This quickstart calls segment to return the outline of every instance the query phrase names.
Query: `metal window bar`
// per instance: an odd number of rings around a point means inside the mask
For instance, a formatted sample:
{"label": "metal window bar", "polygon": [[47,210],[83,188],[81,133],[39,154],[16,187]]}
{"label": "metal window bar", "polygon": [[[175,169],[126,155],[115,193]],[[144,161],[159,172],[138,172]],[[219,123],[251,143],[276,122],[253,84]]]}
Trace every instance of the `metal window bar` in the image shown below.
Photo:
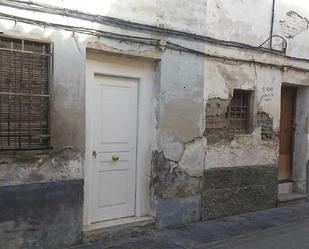
{"label": "metal window bar", "polygon": [[44,149],[49,148],[49,126],[48,122],[49,114],[49,66],[51,55],[51,48],[49,44],[9,38],[4,37],[0,37],[0,150],[11,150]]}
{"label": "metal window bar", "polygon": [[248,132],[250,125],[250,100],[251,94],[249,91],[235,90],[234,95],[231,101],[228,111],[228,115],[229,131],[235,133],[244,133]]}

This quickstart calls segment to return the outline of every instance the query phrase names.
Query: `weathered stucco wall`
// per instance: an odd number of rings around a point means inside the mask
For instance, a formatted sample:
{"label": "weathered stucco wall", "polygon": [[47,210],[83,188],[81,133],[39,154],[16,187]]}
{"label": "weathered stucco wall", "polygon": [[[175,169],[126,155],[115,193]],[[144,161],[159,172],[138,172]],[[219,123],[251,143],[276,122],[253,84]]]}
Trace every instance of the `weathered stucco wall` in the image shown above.
{"label": "weathered stucco wall", "polygon": [[52,94],[51,105],[51,119],[56,121],[51,123],[51,129],[52,137],[51,142],[56,149],[60,149],[67,146],[74,146],[83,150],[85,146],[85,69],[85,45],[78,40],[78,36],[68,33],[56,32],[48,36],[44,35],[44,36],[52,41],[54,49],[53,68],[53,78],[50,90]]}
{"label": "weathered stucco wall", "polygon": [[303,42],[309,39],[309,30],[308,32],[309,24],[308,20],[309,16],[309,3],[305,1],[299,0],[288,1],[286,0],[278,0],[276,6],[275,10],[274,33],[279,34],[287,39],[288,44],[287,55],[291,56],[303,58],[309,58],[309,46],[307,42]]}
{"label": "weathered stucco wall", "polygon": [[221,0],[207,0],[207,13],[206,22],[207,26],[206,33],[207,35],[218,39],[245,43],[258,46],[266,40],[270,35],[270,23],[272,11],[272,1],[266,0],[254,1],[256,0],[227,0],[229,1]]}
{"label": "weathered stucco wall", "polygon": [[85,152],[68,147],[55,152],[48,152],[42,151],[34,152],[32,151],[16,153],[8,153],[2,152],[0,162],[0,186],[7,185],[15,185],[27,183],[40,182],[83,179],[84,153]]}
{"label": "weathered stucco wall", "polygon": [[38,0],[37,2],[83,11],[95,14],[110,16],[127,20],[168,28],[172,28],[174,29],[188,31],[201,34],[205,34],[206,27],[205,18],[207,10],[207,0],[196,0],[190,1],[180,0],[173,0],[169,1],[159,0],[150,1],[146,0],[128,0],[124,1],[114,0],[106,0],[102,1],[92,0],[86,2],[82,0],[77,0],[73,1],[69,0]]}
{"label": "weathered stucco wall", "polygon": [[[217,0],[171,1],[156,0],[154,1],[138,0],[128,0],[124,1],[110,0],[103,1],[91,0],[86,2],[81,0],[74,1],[66,0],[38,0],[35,2],[84,11],[94,14],[104,15],[155,26],[174,29],[212,37],[223,40],[245,43],[255,46],[259,46],[270,37],[272,22],[272,1],[262,0],[264,1],[244,0],[229,1]],[[274,14],[273,31],[273,35],[280,35],[287,39],[288,45],[287,54],[296,57],[309,58],[308,52],[308,45],[304,42],[308,37],[308,24],[309,4],[301,0],[292,1],[282,0],[276,0]],[[59,22],[74,25],[82,23],[68,18],[56,18],[51,15],[36,15],[37,17]],[[275,49],[282,50],[282,39],[274,38],[273,45]],[[12,14],[11,9],[2,7],[2,9]],[[91,24],[92,27],[99,27],[95,24]],[[269,46],[268,42],[265,47]]]}
{"label": "weathered stucco wall", "polygon": [[[160,106],[159,130],[160,136],[160,144],[166,158],[173,161],[179,161],[183,153],[185,143],[192,141],[196,138],[202,137],[204,129],[204,103],[203,98],[204,76],[204,57],[190,54],[185,54],[174,51],[167,50],[162,56],[161,61],[161,73]],[[203,49],[202,44],[197,44],[196,49]]]}
{"label": "weathered stucco wall", "polygon": [[[157,111],[158,127],[158,152],[163,154],[165,159],[176,164],[172,167],[178,168],[194,176],[202,176],[202,170],[219,167],[276,164],[278,153],[277,135],[279,130],[280,112],[280,90],[282,82],[289,82],[292,77],[294,83],[308,84],[308,77],[306,73],[292,72],[282,72],[277,68],[249,63],[226,62],[208,59],[201,55],[180,52],[168,49],[159,52],[157,48],[103,38],[97,38],[86,35],[9,21],[0,21],[0,30],[6,34],[52,42],[54,46],[53,78],[51,88],[52,95],[51,104],[51,143],[55,150],[47,157],[51,160],[58,152],[68,147],[74,151],[75,158],[61,161],[66,169],[59,169],[58,173],[41,169],[41,164],[48,165],[41,157],[34,159],[26,171],[35,172],[36,178],[28,177],[31,173],[18,173],[21,177],[9,178],[14,170],[4,167],[2,182],[6,184],[52,179],[83,178],[83,152],[85,148],[85,65],[87,43],[97,41],[101,48],[113,49],[119,53],[135,53],[135,55],[154,55],[161,59],[157,77],[160,82],[158,93],[159,107]],[[268,37],[271,14],[271,3],[264,1],[242,1],[232,2],[215,0],[203,1],[193,1],[181,4],[171,1],[166,7],[166,2],[156,1],[151,3],[143,1],[104,1],[101,8],[95,8],[90,4],[83,1],[45,1],[40,2],[101,14],[120,17],[164,27],[169,27],[203,34],[207,28],[207,34],[217,38],[245,42],[254,45]],[[211,107],[213,101],[222,103],[221,117],[225,115],[226,109],[233,93],[233,89],[244,89],[254,91],[254,117],[250,134],[229,137],[229,141],[220,138],[214,133],[211,140],[205,128],[205,119],[207,123],[207,105]],[[202,42],[132,31],[126,31],[133,35],[141,35],[170,41],[200,51],[224,53],[249,60],[251,55],[244,54],[241,50],[225,50],[221,47],[209,46]],[[36,18],[46,21],[103,29],[116,32],[118,28],[57,16],[37,13]],[[274,133],[271,139],[261,139],[263,127],[258,119],[262,116],[268,120],[268,128]],[[0,7],[4,12],[29,17],[34,17],[29,12],[5,7]],[[251,13],[262,6],[267,14],[267,18]],[[182,16],[181,20],[171,22],[172,17]],[[261,58],[267,60],[272,57],[264,53]],[[13,165],[21,165],[16,158]],[[16,166],[16,171],[20,172],[21,166]],[[193,164],[188,162],[197,157]],[[279,1],[278,7],[284,3]],[[205,134],[209,141],[207,145]],[[278,64],[281,62],[276,58]]]}
{"label": "weathered stucco wall", "polygon": [[309,105],[309,91],[308,87],[299,87],[297,90],[296,118],[295,133],[294,153],[293,162],[293,179],[295,180],[295,184],[294,188],[296,192],[305,193],[306,191],[306,176],[307,174],[306,170],[307,161],[309,160],[308,153],[307,154],[309,144],[307,140],[308,134],[308,123],[309,113],[308,109]]}
{"label": "weathered stucco wall", "polygon": [[[224,109],[220,110],[217,103],[216,108],[220,113],[213,112],[206,110],[206,124],[215,119],[216,123],[214,127],[210,127],[208,133],[206,127],[206,134],[212,133],[211,144],[208,143],[205,165],[207,169],[218,167],[240,166],[277,164],[278,150],[278,144],[276,135],[279,131],[280,111],[280,93],[282,76],[280,71],[254,65],[236,63],[235,65],[208,60],[206,64],[205,75],[206,76],[205,85],[206,100],[208,104],[215,99],[219,99],[220,104],[224,103]],[[220,131],[221,123],[226,118],[227,106],[235,89],[249,90],[253,91],[253,116],[251,133],[245,134],[225,134],[225,138]],[[261,133],[262,129],[258,119],[258,113],[266,113],[272,119],[272,130],[274,134],[271,139],[263,140]],[[218,120],[218,116],[223,118]]]}
{"label": "weathered stucco wall", "polygon": [[[0,19],[0,32],[22,38],[28,38],[51,42],[54,46],[53,78],[51,88],[51,143],[53,150],[49,152],[3,154],[0,161],[0,185],[16,185],[25,183],[48,182],[58,182],[64,180],[77,180],[83,178],[85,143],[85,87],[86,47],[91,43],[92,49],[105,50],[116,54],[147,57],[157,61],[156,73],[155,97],[157,102],[154,107],[157,125],[154,131],[149,131],[155,138],[151,146],[154,150],[151,163],[150,189],[152,205],[160,227],[197,221],[203,216],[205,219],[275,206],[277,195],[277,182],[278,138],[280,119],[280,94],[282,83],[302,85],[304,90],[299,96],[299,103],[302,107],[298,110],[299,124],[299,152],[304,160],[309,156],[305,127],[308,126],[308,89],[304,87],[309,85],[308,62],[291,60],[279,55],[258,51],[220,46],[201,41],[161,34],[130,30],[57,16],[36,13],[35,17],[40,20],[80,26],[134,36],[139,36],[161,40],[161,47],[115,39],[101,38],[75,32],[59,30]],[[163,27],[172,28],[219,38],[258,45],[269,37],[271,13],[271,2],[267,1],[240,0],[232,1],[213,0],[177,1],[101,1],[62,1],[40,0],[43,2],[100,14],[114,16]],[[235,89],[249,90],[253,92],[252,122],[248,134],[230,134],[226,126],[226,113]],[[35,15],[30,12],[0,7],[0,11],[31,18]],[[305,184],[303,161],[295,173],[299,183],[297,186],[300,190]],[[175,47],[163,48],[166,40],[197,51],[178,51]],[[293,55],[302,54],[306,47],[293,51],[298,44],[291,42],[288,53]],[[213,202],[213,196],[218,197],[227,187],[231,191],[222,198]],[[254,207],[247,204],[248,200],[253,200],[258,192],[259,201]],[[230,172],[236,177],[226,184],[219,177],[228,177]],[[248,175],[253,178],[252,172],[258,172],[259,176],[255,181],[244,181]],[[304,72],[287,69],[287,65],[304,68]],[[265,191],[265,179],[271,180]],[[263,10],[263,15],[256,14],[257,9]],[[215,210],[217,204],[221,205],[219,211]],[[275,25],[279,26],[277,18]],[[240,195],[234,194],[239,190]],[[278,3],[283,5],[283,0]]]}
{"label": "weathered stucco wall", "polygon": [[[201,181],[203,173],[206,148],[206,140],[203,134],[205,127],[205,122],[204,93],[203,93],[205,78],[204,65],[205,61],[204,57],[192,54],[166,50],[161,56],[160,69],[160,111],[158,116],[159,126],[159,142],[158,151],[154,153],[153,164],[153,169],[151,183],[151,188],[153,195],[153,204],[156,211],[159,226],[167,226],[197,221],[200,219],[202,186]],[[184,46],[190,46],[197,50],[203,50],[204,45],[202,43],[183,41],[176,39],[172,42],[181,44]],[[178,207],[178,212],[170,212]]]}
{"label": "weathered stucco wall", "polygon": [[1,152],[1,164],[0,183],[5,185],[10,184],[16,184],[43,181],[51,181],[74,179],[83,179],[83,174],[85,139],[85,44],[81,44],[70,34],[63,31],[47,30],[43,31],[33,26],[27,31],[28,25],[18,24],[13,28],[10,26],[5,26],[8,22],[0,23],[1,30],[9,35],[27,39],[35,39],[53,43],[54,48],[53,61],[53,66],[51,70],[52,75],[50,89],[51,96],[50,103],[50,126],[51,144],[52,150],[20,152],[16,153],[10,152]]}

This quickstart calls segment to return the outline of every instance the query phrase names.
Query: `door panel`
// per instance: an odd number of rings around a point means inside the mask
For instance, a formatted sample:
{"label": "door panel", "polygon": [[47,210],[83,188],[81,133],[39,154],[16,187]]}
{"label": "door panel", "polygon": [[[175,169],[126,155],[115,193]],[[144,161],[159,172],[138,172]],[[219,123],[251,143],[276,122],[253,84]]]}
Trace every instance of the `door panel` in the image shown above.
{"label": "door panel", "polygon": [[291,179],[292,175],[293,151],[293,138],[295,117],[296,97],[296,89],[291,87],[283,87],[281,93],[281,110],[280,129],[279,142],[280,140],[279,153],[279,180],[284,180]]}
{"label": "door panel", "polygon": [[91,202],[92,203],[91,222],[96,222],[126,217],[135,215],[136,168],[137,124],[138,86],[138,80],[124,78],[94,75],[94,90],[93,95],[94,99],[93,112],[93,148],[95,151],[92,161],[93,172]]}

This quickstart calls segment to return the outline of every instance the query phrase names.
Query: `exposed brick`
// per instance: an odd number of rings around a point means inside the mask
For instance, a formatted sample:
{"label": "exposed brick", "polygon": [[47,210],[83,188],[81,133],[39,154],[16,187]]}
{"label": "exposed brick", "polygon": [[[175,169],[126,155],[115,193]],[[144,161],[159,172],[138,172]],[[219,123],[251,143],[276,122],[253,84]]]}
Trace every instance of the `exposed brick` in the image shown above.
{"label": "exposed brick", "polygon": [[261,139],[264,140],[269,140],[273,138],[273,120],[267,113],[263,112],[259,112],[258,115],[258,123],[260,127],[261,125]]}

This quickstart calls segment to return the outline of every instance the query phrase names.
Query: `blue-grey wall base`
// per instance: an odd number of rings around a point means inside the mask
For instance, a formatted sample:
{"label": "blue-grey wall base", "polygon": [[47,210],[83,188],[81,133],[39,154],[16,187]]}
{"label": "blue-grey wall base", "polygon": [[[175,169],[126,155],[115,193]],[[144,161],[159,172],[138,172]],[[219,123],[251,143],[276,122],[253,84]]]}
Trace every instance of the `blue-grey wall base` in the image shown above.
{"label": "blue-grey wall base", "polygon": [[82,220],[83,208],[83,180],[71,180],[67,181],[27,184],[12,186],[0,186],[0,249],[38,249],[63,248],[67,246],[79,243],[81,239]]}

